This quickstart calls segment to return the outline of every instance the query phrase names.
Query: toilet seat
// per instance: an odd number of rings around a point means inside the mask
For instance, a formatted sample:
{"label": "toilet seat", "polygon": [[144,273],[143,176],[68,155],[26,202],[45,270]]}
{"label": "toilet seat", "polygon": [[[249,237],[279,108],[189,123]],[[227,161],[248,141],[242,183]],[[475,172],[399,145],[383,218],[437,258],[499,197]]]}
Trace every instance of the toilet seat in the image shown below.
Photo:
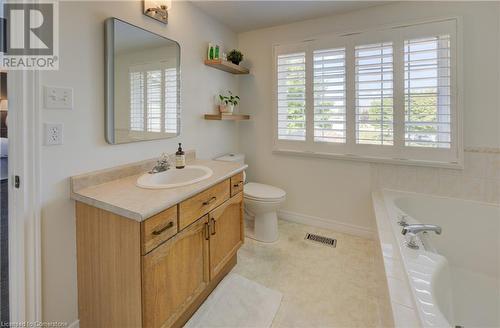
{"label": "toilet seat", "polygon": [[279,202],[283,200],[286,196],[286,192],[279,188],[272,186],[264,184],[256,183],[248,183],[244,185],[244,196],[246,199],[264,202]]}

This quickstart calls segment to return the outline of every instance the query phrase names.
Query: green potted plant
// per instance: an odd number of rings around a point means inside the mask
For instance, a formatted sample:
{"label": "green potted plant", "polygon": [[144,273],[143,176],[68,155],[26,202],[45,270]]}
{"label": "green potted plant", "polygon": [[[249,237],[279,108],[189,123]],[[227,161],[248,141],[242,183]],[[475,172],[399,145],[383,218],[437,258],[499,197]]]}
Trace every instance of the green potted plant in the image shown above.
{"label": "green potted plant", "polygon": [[243,55],[239,50],[235,49],[232,49],[227,56],[227,59],[233,63],[237,65],[243,60]]}
{"label": "green potted plant", "polygon": [[234,96],[231,91],[228,91],[228,96],[223,95],[219,95],[219,100],[220,98],[221,103],[219,106],[219,111],[222,113],[232,114],[236,105],[238,105],[240,98],[239,96]]}

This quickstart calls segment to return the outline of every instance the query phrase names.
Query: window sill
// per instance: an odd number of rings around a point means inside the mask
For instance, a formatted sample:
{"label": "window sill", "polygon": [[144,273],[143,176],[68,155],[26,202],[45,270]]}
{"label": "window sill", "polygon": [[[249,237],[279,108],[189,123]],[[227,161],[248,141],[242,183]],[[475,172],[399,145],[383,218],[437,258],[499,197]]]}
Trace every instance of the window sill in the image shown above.
{"label": "window sill", "polygon": [[463,164],[455,162],[441,162],[429,161],[415,160],[392,158],[388,158],[365,156],[355,155],[351,154],[331,153],[292,150],[279,148],[272,151],[273,154],[284,155],[330,159],[354,161],[373,163],[393,164],[400,165],[420,166],[429,167],[442,168],[455,169],[459,170],[463,169]]}

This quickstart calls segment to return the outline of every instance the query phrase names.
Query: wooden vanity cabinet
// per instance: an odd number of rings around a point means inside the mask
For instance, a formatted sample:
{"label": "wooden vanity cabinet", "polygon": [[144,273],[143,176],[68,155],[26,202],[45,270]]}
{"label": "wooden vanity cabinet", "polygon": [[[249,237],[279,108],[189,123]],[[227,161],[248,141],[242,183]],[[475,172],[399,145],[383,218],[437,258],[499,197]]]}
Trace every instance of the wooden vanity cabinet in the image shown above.
{"label": "wooden vanity cabinet", "polygon": [[141,223],[141,229],[142,255],[146,254],[173,236],[178,233],[177,222],[177,206],[174,206],[142,222]]}
{"label": "wooden vanity cabinet", "polygon": [[244,176],[243,172],[242,172],[235,175],[230,179],[231,189],[231,197],[243,191],[244,181]]}
{"label": "wooden vanity cabinet", "polygon": [[182,230],[196,220],[222,204],[230,198],[230,178],[184,201],[178,205],[179,219],[179,228]]}
{"label": "wooden vanity cabinet", "polygon": [[210,277],[212,278],[216,276],[236,253],[242,244],[244,239],[243,220],[235,220],[236,217],[243,217],[243,194],[239,193],[231,198],[223,204],[209,213],[210,225]]}
{"label": "wooden vanity cabinet", "polygon": [[208,225],[208,215],[194,223],[178,234],[143,257],[142,266],[143,273],[142,288],[143,310],[143,322],[145,327],[152,327],[171,326],[177,319],[208,285],[209,281],[209,248]]}
{"label": "wooden vanity cabinet", "polygon": [[[80,327],[152,327],[181,327],[191,316],[236,263],[236,252],[244,241],[243,218],[243,192],[232,194],[232,185],[241,178],[234,176],[142,222],[138,222],[79,202],[76,205],[77,227],[78,288]],[[203,199],[218,198],[207,205],[203,205]],[[185,205],[199,204],[201,199],[201,206],[194,210]],[[189,211],[194,215],[204,214],[198,218],[189,217]]]}

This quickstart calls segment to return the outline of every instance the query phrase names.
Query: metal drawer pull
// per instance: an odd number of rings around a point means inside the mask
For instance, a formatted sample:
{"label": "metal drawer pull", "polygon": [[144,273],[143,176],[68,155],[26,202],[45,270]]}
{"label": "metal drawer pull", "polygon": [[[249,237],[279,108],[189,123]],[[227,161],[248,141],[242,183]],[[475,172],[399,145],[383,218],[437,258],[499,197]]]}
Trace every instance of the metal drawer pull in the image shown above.
{"label": "metal drawer pull", "polygon": [[174,222],[172,221],[170,221],[167,225],[162,228],[158,230],[155,230],[151,233],[154,235],[158,235],[162,234],[162,233],[170,228],[172,228],[174,226]]}
{"label": "metal drawer pull", "polygon": [[217,197],[213,196],[215,197],[210,198],[210,199],[204,202],[203,201],[203,205],[208,205],[214,202],[215,200],[216,202]]}
{"label": "metal drawer pull", "polygon": [[209,224],[207,221],[205,224],[205,239],[208,240],[209,240],[210,233],[209,230]]}
{"label": "metal drawer pull", "polygon": [[215,235],[216,234],[216,230],[215,228],[216,224],[216,220],[212,218],[212,223],[213,221],[212,227],[213,225],[213,230],[211,234],[211,235]]}
{"label": "metal drawer pull", "polygon": [[238,183],[233,185],[233,187],[236,187],[234,188],[239,187],[243,184],[243,181],[239,181]]}

